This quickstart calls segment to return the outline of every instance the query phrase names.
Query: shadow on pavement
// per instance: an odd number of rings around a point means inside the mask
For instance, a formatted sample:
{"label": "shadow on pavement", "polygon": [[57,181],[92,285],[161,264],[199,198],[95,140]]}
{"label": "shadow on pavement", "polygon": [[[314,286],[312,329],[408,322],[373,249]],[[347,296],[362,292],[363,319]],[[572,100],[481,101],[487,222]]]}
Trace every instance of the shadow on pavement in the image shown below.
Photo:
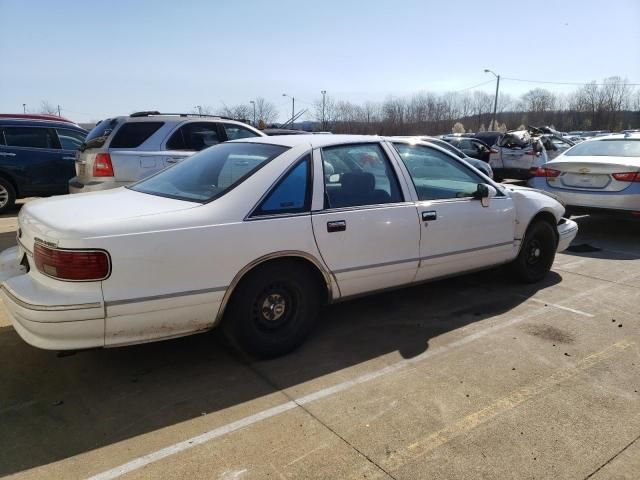
{"label": "shadow on pavement", "polygon": [[579,226],[578,234],[569,249],[563,253],[575,256],[602,259],[625,260],[635,260],[640,258],[640,219],[600,215],[590,215],[574,218]]}
{"label": "shadow on pavement", "polygon": [[176,340],[123,348],[88,351],[62,357],[53,352],[39,350],[26,345],[10,326],[0,329],[0,423],[0,476],[44,465],[233,406],[273,393],[274,385],[281,389],[299,385],[397,351],[406,359],[427,351],[430,338],[511,310],[532,295],[561,281],[561,276],[552,272],[541,284],[525,286],[513,283],[503,270],[498,269],[363,298],[327,307],[321,316],[319,325],[306,344],[288,356],[266,362],[247,363],[229,351],[217,331]]}

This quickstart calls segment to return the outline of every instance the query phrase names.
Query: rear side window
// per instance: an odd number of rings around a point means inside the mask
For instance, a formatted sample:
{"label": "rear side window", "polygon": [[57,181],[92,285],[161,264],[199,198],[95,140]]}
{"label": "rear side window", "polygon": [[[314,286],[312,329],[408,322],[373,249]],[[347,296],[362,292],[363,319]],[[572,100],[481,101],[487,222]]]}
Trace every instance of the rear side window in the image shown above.
{"label": "rear side window", "polygon": [[241,126],[233,124],[226,124],[225,122],[224,127],[228,140],[232,140],[245,138],[249,138],[259,136],[254,132]]}
{"label": "rear side window", "polygon": [[67,150],[78,150],[82,144],[85,138],[85,134],[82,132],[66,129],[56,129],[56,130],[62,149]]}
{"label": "rear side window", "polygon": [[192,122],[180,127],[170,138],[166,144],[167,150],[178,150],[199,151],[222,142],[221,141],[218,134],[218,127],[216,122]]}
{"label": "rear side window", "polygon": [[56,140],[51,130],[47,128],[33,127],[5,127],[4,130],[6,145],[10,147],[24,147],[31,148],[54,149],[59,148]]}
{"label": "rear side window", "polygon": [[164,122],[127,122],[118,129],[109,146],[109,148],[134,148],[138,147],[143,143],[160,128],[164,125]]}
{"label": "rear side window", "polygon": [[311,197],[310,180],[310,157],[308,154],[304,159],[297,164],[274,188],[254,213],[254,215],[267,215],[291,213],[302,213],[310,210]]}

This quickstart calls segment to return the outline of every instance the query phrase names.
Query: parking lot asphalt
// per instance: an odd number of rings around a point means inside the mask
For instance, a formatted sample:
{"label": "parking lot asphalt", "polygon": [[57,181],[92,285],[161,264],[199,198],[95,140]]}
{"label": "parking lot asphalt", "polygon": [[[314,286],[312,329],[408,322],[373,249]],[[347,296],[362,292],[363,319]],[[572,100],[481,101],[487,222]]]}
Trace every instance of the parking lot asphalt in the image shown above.
{"label": "parking lot asphalt", "polygon": [[[332,305],[323,311],[319,325],[308,342],[296,352],[276,360],[256,362],[234,354],[216,332],[153,344],[62,355],[29,347],[17,335],[4,315],[0,321],[0,474],[24,478],[128,478],[253,479],[271,478],[516,479],[640,479],[640,222],[600,217],[579,217],[580,232],[571,251],[558,255],[552,272],[541,285],[514,284],[502,268]],[[15,214],[0,218],[0,248],[15,243]]]}

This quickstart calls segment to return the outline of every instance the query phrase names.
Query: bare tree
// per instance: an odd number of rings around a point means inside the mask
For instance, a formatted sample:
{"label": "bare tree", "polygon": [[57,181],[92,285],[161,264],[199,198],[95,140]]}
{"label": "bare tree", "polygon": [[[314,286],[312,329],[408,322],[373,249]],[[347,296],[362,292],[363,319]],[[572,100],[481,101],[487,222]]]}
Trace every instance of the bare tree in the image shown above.
{"label": "bare tree", "polygon": [[39,113],[46,114],[57,115],[58,113],[58,109],[49,102],[45,100],[42,100],[40,104],[39,111],[40,109]]}
{"label": "bare tree", "polygon": [[261,97],[257,97],[255,101],[256,117],[256,121],[261,121],[265,124],[270,124],[277,120],[278,116],[278,111],[276,105],[268,101]]}
{"label": "bare tree", "polygon": [[251,106],[246,104],[240,104],[232,106],[223,105],[223,108],[220,113],[221,116],[225,116],[233,119],[247,121],[252,115],[253,111]]}

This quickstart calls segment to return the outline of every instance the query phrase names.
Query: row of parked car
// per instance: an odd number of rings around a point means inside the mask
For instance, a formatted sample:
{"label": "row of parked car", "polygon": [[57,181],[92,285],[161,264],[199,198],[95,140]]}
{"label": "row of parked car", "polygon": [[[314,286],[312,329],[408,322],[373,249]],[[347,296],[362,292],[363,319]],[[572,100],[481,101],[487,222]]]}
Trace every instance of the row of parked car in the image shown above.
{"label": "row of parked car", "polygon": [[[17,198],[103,190],[131,184],[156,173],[212,145],[231,140],[269,135],[283,135],[301,132],[284,130],[262,131],[230,118],[184,114],[170,114],[153,111],[147,111],[102,120],[89,133],[69,120],[50,115],[0,115],[0,212],[10,209]],[[605,160],[602,154],[592,155],[588,162],[595,163],[597,167],[580,165],[576,179],[558,173],[558,180],[549,171],[560,171],[546,165],[566,155],[574,157],[583,151],[592,152],[593,146],[572,149],[577,143],[635,138],[636,132],[627,130],[624,134],[613,134],[603,131],[558,132],[550,127],[529,127],[524,130],[448,135],[438,137],[420,136],[414,138],[436,145],[470,164],[495,180],[514,179],[528,182],[530,186],[555,192],[565,199],[573,211],[582,211],[589,206],[596,208],[626,208],[635,212],[640,210],[633,188],[623,182],[634,170],[627,160],[617,163],[608,177],[593,177]],[[633,158],[633,154],[610,147],[611,157]],[[577,192],[586,193],[590,196],[599,195],[602,205],[592,205],[595,200],[576,197]],[[617,197],[628,194],[632,196],[624,201]],[[623,167],[630,171],[617,171]],[[569,168],[565,162],[561,168]],[[617,147],[623,144],[611,143]]]}

